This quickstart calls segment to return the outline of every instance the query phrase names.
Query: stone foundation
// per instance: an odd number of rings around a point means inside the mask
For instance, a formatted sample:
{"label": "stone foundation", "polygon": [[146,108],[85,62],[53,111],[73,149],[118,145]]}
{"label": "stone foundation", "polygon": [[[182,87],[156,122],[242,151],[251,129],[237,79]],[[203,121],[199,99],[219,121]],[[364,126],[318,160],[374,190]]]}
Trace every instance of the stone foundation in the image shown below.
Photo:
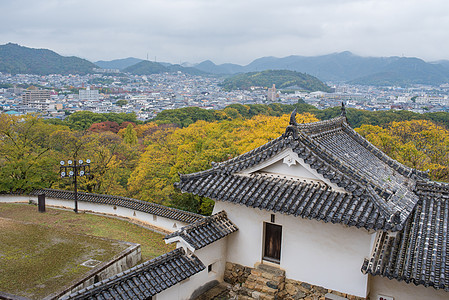
{"label": "stone foundation", "polygon": [[226,262],[226,264],[224,276],[224,281],[232,285],[239,284],[243,284],[251,273],[251,268],[237,264]]}
{"label": "stone foundation", "polygon": [[224,277],[225,282],[229,283],[234,286],[231,291],[231,299],[247,300],[251,299],[272,300],[282,299],[289,300],[297,300],[301,299],[308,300],[347,299],[352,300],[362,300],[363,298],[331,290],[323,287],[317,286],[302,282],[285,278],[285,271],[275,267],[262,264],[252,268],[233,263],[227,262]]}

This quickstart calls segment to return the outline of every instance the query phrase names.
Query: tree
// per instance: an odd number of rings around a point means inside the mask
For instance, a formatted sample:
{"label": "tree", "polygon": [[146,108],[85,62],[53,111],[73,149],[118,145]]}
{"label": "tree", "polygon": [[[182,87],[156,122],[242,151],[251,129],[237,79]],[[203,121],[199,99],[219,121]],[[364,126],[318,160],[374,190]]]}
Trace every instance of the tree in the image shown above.
{"label": "tree", "polygon": [[35,188],[49,187],[57,180],[58,174],[57,170],[59,155],[50,145],[50,137],[53,132],[63,129],[65,127],[49,124],[47,124],[41,119],[36,116],[28,115],[21,117],[17,117],[1,114],[0,117],[0,191],[12,192],[17,190],[22,191],[29,191]]}
{"label": "tree", "polygon": [[437,125],[430,121],[422,120],[415,120],[411,121],[392,122],[384,128],[366,124],[355,130],[365,137],[372,143],[392,158],[410,167],[429,172],[430,177],[434,180],[445,181],[449,181],[449,132],[446,128]]}
{"label": "tree", "polygon": [[106,122],[94,123],[90,126],[88,130],[94,132],[98,132],[96,133],[110,131],[114,133],[118,133],[120,129],[120,127],[118,123],[117,122],[109,121],[104,121]]}
{"label": "tree", "polygon": [[130,122],[124,131],[123,138],[123,142],[130,145],[134,145],[138,143],[137,133],[134,129],[133,125]]}
{"label": "tree", "polygon": [[115,102],[116,105],[121,107],[128,104],[128,101],[123,99],[119,100]]}
{"label": "tree", "polygon": [[[289,114],[281,117],[257,116],[249,120],[239,119],[216,122],[199,121],[185,128],[159,128],[146,138],[147,147],[129,178],[128,185],[129,195],[144,200],[160,203],[203,214],[210,214],[213,207],[213,200],[196,196],[182,194],[174,189],[173,183],[179,180],[178,172],[183,174],[195,172],[210,168],[211,161],[220,162],[236,156],[264,144],[270,140],[276,138],[282,134],[289,122]],[[317,121],[311,114],[297,115],[298,123]],[[236,108],[229,108],[234,111],[238,112]]]}

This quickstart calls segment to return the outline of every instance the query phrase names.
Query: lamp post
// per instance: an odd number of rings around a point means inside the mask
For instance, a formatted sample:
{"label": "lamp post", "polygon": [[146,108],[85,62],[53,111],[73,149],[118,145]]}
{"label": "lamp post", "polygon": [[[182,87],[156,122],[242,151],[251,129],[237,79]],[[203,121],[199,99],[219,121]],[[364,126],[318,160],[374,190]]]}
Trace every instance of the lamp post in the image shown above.
{"label": "lamp post", "polygon": [[91,161],[88,158],[85,163],[81,159],[77,161],[76,157],[74,160],[67,160],[67,166],[65,161],[60,161],[60,172],[61,178],[68,177],[74,177],[74,193],[75,207],[74,209],[75,213],[78,213],[78,205],[77,182],[77,177],[79,176],[90,175],[90,165]]}

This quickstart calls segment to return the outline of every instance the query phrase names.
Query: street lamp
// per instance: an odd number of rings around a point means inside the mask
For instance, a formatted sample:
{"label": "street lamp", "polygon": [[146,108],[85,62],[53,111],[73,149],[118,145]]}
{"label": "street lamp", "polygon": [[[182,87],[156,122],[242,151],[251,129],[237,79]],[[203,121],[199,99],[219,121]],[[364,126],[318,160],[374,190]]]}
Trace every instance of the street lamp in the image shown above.
{"label": "street lamp", "polygon": [[67,166],[65,161],[60,161],[60,172],[61,178],[70,177],[74,177],[74,187],[75,207],[74,209],[75,213],[78,213],[78,204],[77,181],[78,176],[90,175],[90,163],[92,162],[88,158],[85,163],[81,159],[77,161],[76,158],[73,160],[67,160]]}

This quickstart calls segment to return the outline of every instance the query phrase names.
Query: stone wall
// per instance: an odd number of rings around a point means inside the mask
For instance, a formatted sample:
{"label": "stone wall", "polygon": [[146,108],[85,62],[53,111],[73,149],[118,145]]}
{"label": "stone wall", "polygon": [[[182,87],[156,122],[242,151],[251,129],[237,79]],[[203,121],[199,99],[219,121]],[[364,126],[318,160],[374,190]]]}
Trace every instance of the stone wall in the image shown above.
{"label": "stone wall", "polygon": [[232,285],[239,284],[243,284],[251,273],[251,268],[237,264],[228,262],[226,262],[226,264],[224,276],[224,281]]}
{"label": "stone wall", "polygon": [[365,299],[358,297],[342,293],[319,286],[312,285],[307,283],[285,278],[285,271],[273,266],[262,264],[257,265],[256,268],[252,268],[233,263],[227,262],[224,277],[225,282],[230,283],[233,287],[230,293],[231,298],[242,300],[256,299],[267,300],[283,299],[288,300],[297,300],[301,299],[308,300],[342,299],[357,300]]}

